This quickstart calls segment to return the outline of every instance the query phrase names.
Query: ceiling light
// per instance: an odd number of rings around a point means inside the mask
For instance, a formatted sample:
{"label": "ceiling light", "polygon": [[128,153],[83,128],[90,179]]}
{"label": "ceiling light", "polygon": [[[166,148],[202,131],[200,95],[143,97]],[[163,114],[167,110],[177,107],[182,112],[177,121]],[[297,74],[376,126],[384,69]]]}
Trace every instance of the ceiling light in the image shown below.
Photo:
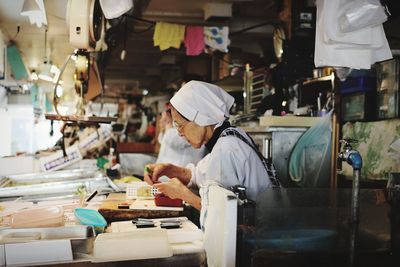
{"label": "ceiling light", "polygon": [[121,61],[124,61],[126,55],[126,51],[124,48],[121,52],[120,57]]}
{"label": "ceiling light", "polygon": [[21,11],[21,15],[24,15],[30,12],[36,11],[40,11],[41,10],[39,6],[36,1],[37,0],[25,0]]}
{"label": "ceiling light", "polygon": [[57,85],[56,90],[56,95],[59,99],[63,94],[63,87],[59,85]]}
{"label": "ceiling light", "polygon": [[24,0],[23,8],[22,9],[20,14],[23,16],[27,16],[28,17],[31,24],[36,24],[36,26],[40,28],[43,25],[47,25],[47,21],[44,4],[43,0]]}
{"label": "ceiling light", "polygon": [[38,80],[38,76],[35,70],[32,70],[31,72],[30,79],[34,81]]}
{"label": "ceiling light", "polygon": [[51,64],[47,63],[45,63],[41,72],[39,73],[38,78],[45,81],[52,82],[53,80],[53,76],[50,70],[51,68]]}

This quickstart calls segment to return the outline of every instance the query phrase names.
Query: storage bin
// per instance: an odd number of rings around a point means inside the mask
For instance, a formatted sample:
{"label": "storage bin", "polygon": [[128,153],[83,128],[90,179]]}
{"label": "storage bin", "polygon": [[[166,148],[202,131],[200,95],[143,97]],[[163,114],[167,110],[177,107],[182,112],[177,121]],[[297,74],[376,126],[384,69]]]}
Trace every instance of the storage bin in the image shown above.
{"label": "storage bin", "polygon": [[96,233],[100,233],[104,232],[105,228],[107,225],[107,223],[103,216],[97,211],[96,210],[81,208],[77,208],[73,211],[75,216],[82,225],[90,225],[94,227]]}

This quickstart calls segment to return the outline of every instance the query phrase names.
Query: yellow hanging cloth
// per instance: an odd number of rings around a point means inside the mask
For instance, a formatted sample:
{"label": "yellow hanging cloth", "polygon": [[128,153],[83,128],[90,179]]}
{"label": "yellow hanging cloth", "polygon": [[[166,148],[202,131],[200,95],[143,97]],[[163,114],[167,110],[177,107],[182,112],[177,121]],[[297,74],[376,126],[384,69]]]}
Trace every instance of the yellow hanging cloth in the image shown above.
{"label": "yellow hanging cloth", "polygon": [[172,47],[179,49],[182,42],[183,42],[185,33],[185,26],[183,25],[169,23],[161,22],[157,22],[155,28],[154,37],[153,35],[154,46],[159,46],[161,51],[169,48]]}

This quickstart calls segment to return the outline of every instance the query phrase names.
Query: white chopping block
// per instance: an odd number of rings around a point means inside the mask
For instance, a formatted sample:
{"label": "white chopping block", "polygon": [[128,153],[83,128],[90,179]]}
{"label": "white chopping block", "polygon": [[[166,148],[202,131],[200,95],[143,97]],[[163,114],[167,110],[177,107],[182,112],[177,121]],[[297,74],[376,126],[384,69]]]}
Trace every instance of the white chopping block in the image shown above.
{"label": "white chopping block", "polygon": [[128,232],[104,233],[97,236],[94,243],[93,256],[93,262],[104,262],[115,261],[134,260],[171,257],[173,254],[172,249],[168,241],[167,231],[164,229],[150,229],[152,230],[143,229],[142,231]]}
{"label": "white chopping block", "polygon": [[73,260],[73,255],[70,240],[66,239],[61,240],[50,240],[34,242],[19,243],[5,244],[5,253],[6,265],[22,265],[33,264],[58,262],[67,262]]}

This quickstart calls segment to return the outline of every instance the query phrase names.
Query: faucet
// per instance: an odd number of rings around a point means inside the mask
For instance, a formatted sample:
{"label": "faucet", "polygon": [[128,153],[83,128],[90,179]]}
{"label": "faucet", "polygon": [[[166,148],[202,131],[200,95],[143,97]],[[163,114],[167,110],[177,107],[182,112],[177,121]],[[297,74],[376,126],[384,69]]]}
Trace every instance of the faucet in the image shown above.
{"label": "faucet", "polygon": [[362,158],[358,151],[354,150],[353,149],[351,145],[353,143],[357,143],[359,142],[355,139],[346,138],[346,139],[339,140],[339,142],[344,144],[344,151],[339,152],[338,157],[338,162],[337,160],[338,166],[338,170],[342,170],[342,162],[345,161],[350,165],[352,166],[353,170],[361,170],[362,166]]}
{"label": "faucet", "polygon": [[362,164],[362,158],[359,152],[353,149],[351,145],[353,143],[357,143],[358,141],[354,139],[348,139],[339,140],[340,143],[344,144],[344,151],[339,152],[337,160],[338,169],[342,170],[342,162],[344,161],[351,165],[353,169],[352,193],[351,204],[351,209],[350,232],[350,249],[349,266],[355,266],[355,260],[357,239],[359,220],[359,187],[360,179]]}

